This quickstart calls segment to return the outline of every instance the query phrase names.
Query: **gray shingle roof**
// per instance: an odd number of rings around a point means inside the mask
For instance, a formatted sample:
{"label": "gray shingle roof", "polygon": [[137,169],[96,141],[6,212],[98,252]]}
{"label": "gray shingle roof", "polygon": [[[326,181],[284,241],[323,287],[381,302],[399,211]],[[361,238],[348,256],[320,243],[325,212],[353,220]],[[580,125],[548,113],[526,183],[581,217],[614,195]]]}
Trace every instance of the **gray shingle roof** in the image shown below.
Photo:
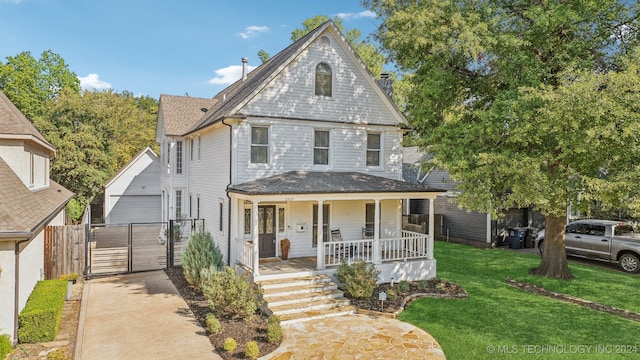
{"label": "gray shingle roof", "polygon": [[230,192],[253,195],[296,194],[361,193],[427,192],[443,192],[443,190],[427,188],[420,184],[413,184],[398,180],[380,177],[368,174],[353,172],[317,172],[293,171],[266,178],[251,181],[229,187]]}
{"label": "gray shingle roof", "polygon": [[202,98],[183,96],[177,96],[161,94],[159,104],[164,120],[165,134],[179,136],[184,134],[194,126],[206,114],[201,109],[203,108],[208,109],[214,105],[217,101],[216,99]]}
{"label": "gray shingle roof", "polygon": [[39,140],[44,146],[49,148],[50,151],[53,151],[53,147],[38,131],[33,125],[8,98],[1,90],[0,92],[0,137],[3,135],[8,135],[26,137],[32,137]]}
{"label": "gray shingle roof", "polygon": [[73,193],[53,181],[50,181],[50,188],[34,191],[29,190],[4,160],[0,157],[0,205],[0,235],[3,233],[22,233],[36,231],[40,225],[42,227],[44,221],[57,213],[72,197]]}

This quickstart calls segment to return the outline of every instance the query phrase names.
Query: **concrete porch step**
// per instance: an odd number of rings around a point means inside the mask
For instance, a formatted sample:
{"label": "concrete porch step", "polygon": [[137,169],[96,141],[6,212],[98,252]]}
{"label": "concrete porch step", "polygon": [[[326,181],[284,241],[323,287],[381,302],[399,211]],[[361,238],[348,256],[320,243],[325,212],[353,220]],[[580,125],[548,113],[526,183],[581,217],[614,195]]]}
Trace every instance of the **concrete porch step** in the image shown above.
{"label": "concrete porch step", "polygon": [[275,296],[288,296],[298,294],[310,294],[320,292],[328,291],[337,289],[337,285],[332,282],[324,282],[320,283],[316,283],[306,284],[294,286],[287,286],[272,288],[263,288],[263,297],[267,298]]}
{"label": "concrete porch step", "polygon": [[268,304],[269,309],[276,315],[280,316],[286,314],[301,313],[316,310],[328,309],[343,306],[348,306],[350,303],[348,299],[342,297],[340,298],[332,298],[310,301],[292,303],[274,306]]}
{"label": "concrete porch step", "polygon": [[293,287],[303,285],[315,284],[322,283],[326,283],[331,281],[331,277],[327,275],[323,274],[318,274],[316,275],[302,276],[298,277],[270,279],[258,281],[257,282],[261,286],[263,290],[280,288],[287,287]]}
{"label": "concrete porch step", "polygon": [[307,311],[303,312],[279,315],[280,321],[282,325],[302,322],[312,320],[325,318],[330,317],[338,316],[342,316],[356,313],[356,308],[351,305],[345,305],[347,306],[342,306],[324,309],[312,310]]}
{"label": "concrete porch step", "polygon": [[310,293],[298,293],[294,294],[284,295],[280,293],[272,294],[267,294],[263,295],[263,299],[267,302],[269,307],[276,306],[291,304],[308,302],[343,297],[343,292],[339,290],[335,289],[321,291]]}

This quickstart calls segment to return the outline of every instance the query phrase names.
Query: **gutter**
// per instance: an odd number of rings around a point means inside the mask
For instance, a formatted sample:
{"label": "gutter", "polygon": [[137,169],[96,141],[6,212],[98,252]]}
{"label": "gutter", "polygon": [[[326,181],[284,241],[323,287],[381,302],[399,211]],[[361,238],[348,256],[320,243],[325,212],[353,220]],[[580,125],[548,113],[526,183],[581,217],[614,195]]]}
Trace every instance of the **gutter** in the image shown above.
{"label": "gutter", "polygon": [[229,189],[232,185],[231,181],[233,164],[233,128],[230,124],[225,123],[225,117],[221,121],[222,124],[229,127],[229,164],[229,183],[226,188],[226,195],[228,199],[228,208],[227,241],[228,239],[227,248],[227,262],[228,266],[231,266],[231,242],[232,244],[231,235],[231,199]]}

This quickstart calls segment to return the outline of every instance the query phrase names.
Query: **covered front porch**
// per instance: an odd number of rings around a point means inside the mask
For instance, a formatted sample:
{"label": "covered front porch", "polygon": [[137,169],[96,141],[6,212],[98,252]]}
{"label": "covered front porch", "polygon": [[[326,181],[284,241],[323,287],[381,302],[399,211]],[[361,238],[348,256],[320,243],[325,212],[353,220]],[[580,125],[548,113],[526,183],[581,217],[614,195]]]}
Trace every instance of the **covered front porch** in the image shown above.
{"label": "covered front porch", "polygon": [[[333,273],[341,262],[363,261],[373,263],[380,272],[379,281],[419,280],[435,277],[436,262],[433,256],[433,201],[440,191],[426,188],[420,185],[358,173],[305,173],[295,172],[229,187],[231,214],[231,264],[241,266],[252,273],[254,279],[285,277],[295,273]],[[421,198],[429,200],[430,208],[429,234],[407,231],[402,229],[402,199]],[[285,237],[292,244],[288,260],[283,260],[279,244]]]}

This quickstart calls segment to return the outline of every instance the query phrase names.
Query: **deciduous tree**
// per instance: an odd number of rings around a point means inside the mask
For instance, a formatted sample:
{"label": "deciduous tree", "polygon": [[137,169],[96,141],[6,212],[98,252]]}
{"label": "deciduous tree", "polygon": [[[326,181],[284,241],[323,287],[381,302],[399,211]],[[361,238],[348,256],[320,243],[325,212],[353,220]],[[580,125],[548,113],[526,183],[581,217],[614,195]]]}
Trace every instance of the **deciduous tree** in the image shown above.
{"label": "deciduous tree", "polygon": [[637,4],[619,0],[555,1],[453,1],[365,0],[365,4],[383,19],[377,35],[387,54],[411,80],[414,85],[407,104],[407,115],[423,147],[433,154],[434,163],[448,170],[454,180],[459,181],[457,201],[464,207],[497,215],[509,207],[534,206],[546,216],[545,254],[535,273],[558,278],[571,278],[564,254],[564,225],[567,205],[580,206],[593,200],[638,211],[638,86],[634,79],[630,84],[624,84],[623,77],[637,78],[637,70],[623,60],[637,44]]}

